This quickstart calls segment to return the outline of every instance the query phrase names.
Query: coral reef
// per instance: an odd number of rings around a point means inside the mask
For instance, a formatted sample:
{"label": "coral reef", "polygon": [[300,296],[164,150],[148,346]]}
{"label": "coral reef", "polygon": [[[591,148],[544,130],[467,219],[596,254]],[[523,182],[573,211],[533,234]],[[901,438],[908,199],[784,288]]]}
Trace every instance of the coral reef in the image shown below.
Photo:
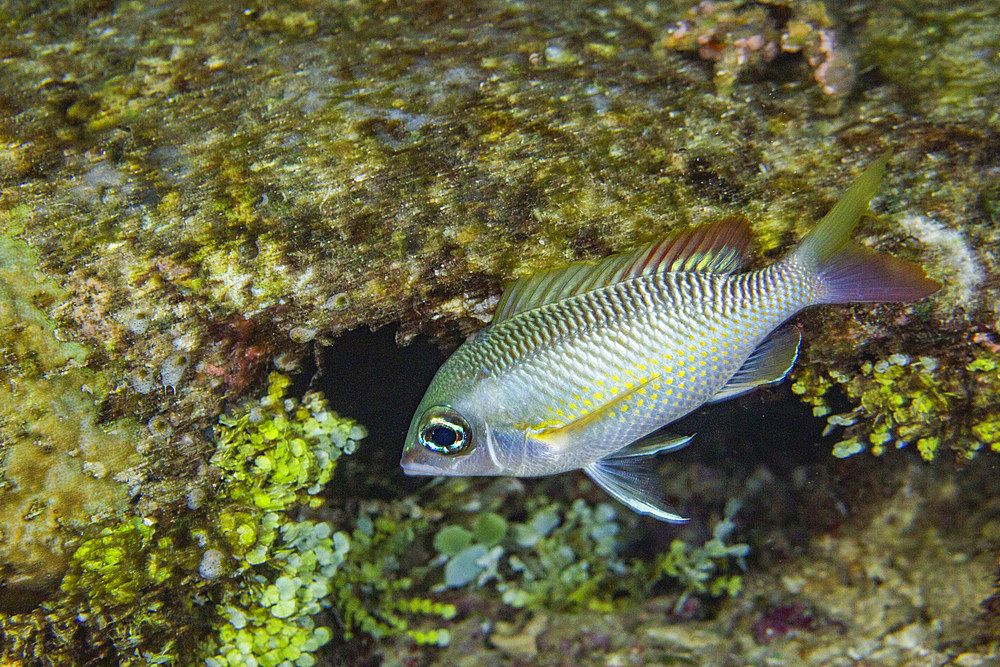
{"label": "coral reef", "polygon": [[760,68],[774,60],[782,53],[803,55],[823,93],[841,99],[850,92],[855,80],[855,67],[849,51],[839,46],[836,30],[824,4],[813,0],[782,2],[773,1],[752,3],[705,0],[688,10],[686,16],[658,42],[659,48],[695,52],[702,58],[714,62],[714,79],[717,93],[730,96],[741,74],[753,68]]}
{"label": "coral reef", "polygon": [[[178,663],[305,665],[331,657],[454,665],[569,660],[581,665],[724,660],[823,664],[984,662],[998,652],[994,635],[969,628],[987,596],[998,543],[994,487],[965,488],[995,464],[1000,323],[1000,220],[997,5],[989,0],[837,3],[796,0],[751,2],[369,2],[121,2],[5,3],[0,14],[0,471],[0,661],[29,664]],[[382,470],[361,470],[345,499],[330,476],[362,432],[329,411],[316,393],[290,399],[286,379],[274,376],[264,401],[245,402],[275,366],[283,372],[344,331],[393,324],[402,343],[423,332],[447,346],[485,324],[505,282],[542,268],[624,249],[685,226],[740,212],[750,219],[765,262],[779,255],[812,227],[858,170],[888,149],[894,153],[886,181],[856,237],[864,245],[921,263],[946,287],[926,303],[821,309],[799,318],[806,338],[793,389],[836,433],[815,462],[806,436],[769,426],[767,436],[809,463],[746,461],[738,467],[703,433],[697,453],[669,464],[668,488],[694,511],[685,533],[669,532],[595,501],[586,482],[457,482],[416,489]],[[747,474],[772,466],[770,493],[744,500],[741,516],[717,518]],[[394,460],[395,435],[371,444]],[[779,402],[779,389],[746,401]],[[378,383],[416,383],[389,373]],[[368,395],[357,384],[329,389]]]}

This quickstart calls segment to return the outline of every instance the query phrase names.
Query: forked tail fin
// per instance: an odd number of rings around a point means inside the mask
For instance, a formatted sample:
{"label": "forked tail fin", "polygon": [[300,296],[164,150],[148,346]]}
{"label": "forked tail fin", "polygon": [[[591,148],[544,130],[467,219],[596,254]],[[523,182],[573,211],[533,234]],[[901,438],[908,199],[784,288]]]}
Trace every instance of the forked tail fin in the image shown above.
{"label": "forked tail fin", "polygon": [[918,300],[936,291],[941,287],[940,283],[928,278],[921,267],[915,264],[873,251],[850,240],[850,235],[882,181],[889,154],[885,154],[872,164],[856,179],[847,192],[790,254],[789,261],[818,275],[821,285],[818,301],[830,303],[863,302],[889,302]]}

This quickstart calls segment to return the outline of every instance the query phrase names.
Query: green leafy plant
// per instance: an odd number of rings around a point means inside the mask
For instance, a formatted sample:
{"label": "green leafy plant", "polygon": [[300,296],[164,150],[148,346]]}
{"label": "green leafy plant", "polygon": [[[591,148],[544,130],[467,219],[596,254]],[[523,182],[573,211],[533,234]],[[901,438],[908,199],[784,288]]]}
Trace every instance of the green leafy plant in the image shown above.
{"label": "green leafy plant", "polygon": [[487,511],[476,516],[470,529],[453,525],[442,527],[434,537],[434,546],[439,555],[435,563],[443,566],[443,582],[436,590],[461,587],[474,583],[478,586],[493,584],[505,603],[514,607],[541,606],[564,608],[605,608],[610,606],[610,592],[627,568],[617,555],[619,527],[615,520],[615,510],[606,502],[593,507],[578,499],[565,511],[557,504],[538,503],[526,521],[511,524],[497,514]]}
{"label": "green leafy plant", "polygon": [[742,576],[730,572],[732,560],[736,562],[741,570],[745,569],[744,558],[750,552],[747,544],[726,544],[735,528],[732,518],[740,508],[740,502],[734,499],[727,503],[724,518],[715,525],[712,538],[698,547],[678,539],[673,540],[668,551],[658,558],[655,565],[655,572],[658,577],[666,576],[676,580],[683,586],[683,592],[675,605],[678,610],[691,595],[708,595],[714,597],[725,595],[732,597],[738,595],[742,587]]}

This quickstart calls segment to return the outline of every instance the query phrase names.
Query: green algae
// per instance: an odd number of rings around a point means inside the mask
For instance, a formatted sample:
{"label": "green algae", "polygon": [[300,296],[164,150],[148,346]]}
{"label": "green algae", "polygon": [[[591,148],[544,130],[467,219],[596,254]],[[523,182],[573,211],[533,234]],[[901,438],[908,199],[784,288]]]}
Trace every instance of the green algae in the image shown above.
{"label": "green algae", "polygon": [[725,595],[736,597],[742,590],[742,575],[733,572],[732,563],[738,564],[741,570],[745,571],[745,558],[751,549],[748,545],[740,543],[728,543],[736,526],[733,519],[742,504],[732,499],[727,505],[724,518],[713,527],[712,538],[700,545],[691,544],[679,539],[673,540],[666,552],[658,556],[655,562],[653,579],[664,576],[677,580],[684,589],[675,606],[675,610],[680,610],[690,595],[707,595],[713,597]]}
{"label": "green algae", "polygon": [[321,396],[311,392],[298,401],[285,396],[289,379],[273,373],[267,394],[232,417],[223,416],[216,431],[216,453],[212,460],[218,487],[192,486],[185,507],[172,507],[160,516],[135,516],[101,522],[87,530],[70,559],[59,597],[29,613],[0,617],[0,632],[5,656],[74,664],[87,658],[124,664],[189,663],[198,657],[209,664],[312,665],[315,652],[333,637],[333,631],[313,619],[331,604],[332,581],[352,548],[347,535],[327,522],[298,519],[296,512],[303,507],[316,507],[341,455],[353,452],[365,429],[331,412]]}
{"label": "green algae", "polygon": [[972,345],[959,351],[962,356],[973,355],[966,363],[944,363],[936,356],[911,357],[900,352],[876,361],[864,361],[853,375],[814,363],[797,371],[792,391],[814,406],[814,415],[825,416],[831,412],[827,394],[836,387],[856,406],[850,413],[828,417],[830,427],[847,426],[844,438],[834,446],[834,455],[843,458],[866,450],[878,457],[888,450],[914,446],[925,461],[934,460],[946,446],[959,460],[973,459],[980,450],[1000,451],[1000,435],[995,410],[997,393],[1000,389],[1000,373],[996,370],[1000,358],[991,345]]}
{"label": "green algae", "polygon": [[472,523],[471,530],[454,524],[443,527],[434,535],[434,547],[443,559],[442,581],[446,588],[494,586],[503,602],[515,608],[554,609],[613,608],[612,597],[625,583],[622,578],[628,569],[619,556],[619,529],[614,508],[605,503],[592,507],[579,498],[566,508],[542,499],[533,499],[528,506],[529,517],[524,521],[510,522],[495,513],[480,513]]}
{"label": "green algae", "polygon": [[[258,665],[265,667],[294,664],[303,667],[315,664],[314,654],[333,637],[332,631],[323,625],[317,626],[312,618],[328,603],[334,576],[350,548],[350,542],[342,531],[331,535],[329,523],[281,522],[275,516],[272,521],[280,530],[280,538],[272,542],[268,562],[277,575],[255,579],[254,583],[227,600],[220,609],[225,618],[216,636],[206,641],[202,649],[206,665]],[[253,533],[244,531],[239,538],[242,545],[253,542]],[[244,562],[260,565],[251,555]]]}
{"label": "green algae", "polygon": [[527,498],[525,508],[517,508],[517,517],[503,516],[511,510],[479,511],[463,523],[460,514],[436,529],[432,541],[437,557],[416,571],[415,578],[441,595],[462,591],[495,590],[506,607],[544,613],[577,613],[588,610],[621,611],[630,608],[656,588],[676,592],[674,610],[681,609],[689,598],[737,597],[741,590],[745,559],[751,547],[730,541],[736,529],[735,516],[742,502],[731,500],[707,540],[677,537],[661,550],[638,557],[626,555],[629,540],[642,539],[619,515],[618,509],[607,503],[590,504],[579,498],[570,502],[553,502],[543,496]]}
{"label": "green algae", "polygon": [[217,452],[212,461],[226,476],[216,500],[221,503],[216,524],[210,528],[221,538],[221,550],[232,558],[227,575],[250,579],[253,567],[266,567],[272,574],[253,576],[254,584],[236,590],[221,602],[225,617],[217,638],[208,640],[203,649],[210,665],[243,664],[271,667],[294,664],[304,667],[314,664],[313,653],[333,636],[329,629],[316,626],[312,617],[328,606],[335,576],[351,547],[345,532],[334,532],[327,522],[294,521],[287,513],[297,505],[317,507],[322,502],[316,496],[330,480],[340,455],[353,453],[356,441],[365,436],[365,430],[331,413],[320,395],[309,392],[300,403],[284,397],[290,380],[274,372],[266,395],[254,408],[237,418],[220,418]]}
{"label": "green algae", "polygon": [[356,633],[364,633],[378,639],[402,636],[420,644],[447,645],[451,634],[439,625],[455,617],[457,610],[453,604],[412,592],[423,569],[418,562],[412,559],[415,540],[426,537],[428,521],[403,515],[389,516],[373,516],[363,513],[357,520],[352,536],[356,557],[346,564],[335,579],[333,595],[338,617],[348,639]]}

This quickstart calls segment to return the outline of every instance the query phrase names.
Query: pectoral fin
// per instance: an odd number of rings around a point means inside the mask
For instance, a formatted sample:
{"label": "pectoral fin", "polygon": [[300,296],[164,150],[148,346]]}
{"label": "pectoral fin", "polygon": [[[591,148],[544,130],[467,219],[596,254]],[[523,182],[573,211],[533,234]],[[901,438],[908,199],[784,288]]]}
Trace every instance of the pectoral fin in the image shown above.
{"label": "pectoral fin", "polygon": [[679,436],[657,432],[653,434],[640,439],[604,458],[607,459],[623,459],[650,456],[654,456],[661,453],[675,451],[688,445],[694,436]]}
{"label": "pectoral fin", "polygon": [[776,330],[758,346],[738,371],[720,391],[709,402],[716,402],[733,398],[765,384],[781,381],[791,369],[797,358],[801,337],[799,329],[792,324]]}
{"label": "pectoral fin", "polygon": [[672,523],[682,523],[688,520],[678,515],[665,499],[660,489],[657,472],[652,462],[652,455],[639,453],[621,456],[617,453],[599,460],[586,467],[584,471],[595,483],[615,498],[636,512],[654,517],[660,520]]}

